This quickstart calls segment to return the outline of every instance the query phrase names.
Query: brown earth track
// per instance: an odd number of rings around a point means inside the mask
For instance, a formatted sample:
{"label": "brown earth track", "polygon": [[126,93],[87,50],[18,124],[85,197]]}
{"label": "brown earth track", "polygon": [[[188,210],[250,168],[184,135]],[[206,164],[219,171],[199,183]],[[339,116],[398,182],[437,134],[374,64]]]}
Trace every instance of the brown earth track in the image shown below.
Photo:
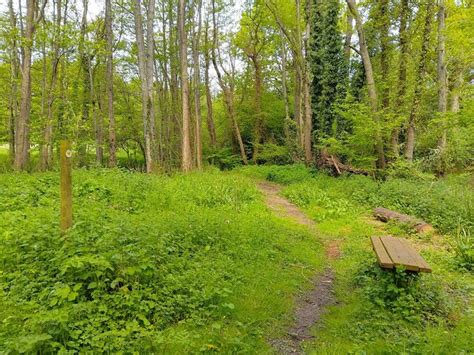
{"label": "brown earth track", "polygon": [[[302,346],[304,341],[314,339],[310,329],[318,324],[327,306],[334,305],[336,301],[333,291],[334,271],[328,266],[321,275],[318,275],[313,279],[311,288],[303,293],[297,298],[293,324],[288,330],[286,335],[280,338],[272,339],[269,341],[275,351],[281,354],[303,354]],[[258,185],[259,190],[264,194],[267,206],[274,211],[278,216],[292,219],[298,223],[306,226],[312,230],[316,223],[296,206],[283,197],[279,195],[282,188],[281,186],[267,182],[260,182]],[[332,241],[326,244],[326,258],[333,259],[340,257],[339,241]]]}

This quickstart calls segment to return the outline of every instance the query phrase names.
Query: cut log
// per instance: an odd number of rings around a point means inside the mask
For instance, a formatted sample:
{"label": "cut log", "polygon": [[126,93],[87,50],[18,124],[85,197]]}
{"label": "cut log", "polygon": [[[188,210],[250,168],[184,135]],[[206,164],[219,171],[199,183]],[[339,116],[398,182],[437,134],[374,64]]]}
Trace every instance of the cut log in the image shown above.
{"label": "cut log", "polygon": [[407,215],[381,207],[374,208],[374,216],[378,219],[384,222],[387,222],[391,220],[397,221],[397,222],[409,225],[413,228],[418,232],[422,233],[429,232],[433,231],[434,229],[431,225],[422,220],[412,216]]}

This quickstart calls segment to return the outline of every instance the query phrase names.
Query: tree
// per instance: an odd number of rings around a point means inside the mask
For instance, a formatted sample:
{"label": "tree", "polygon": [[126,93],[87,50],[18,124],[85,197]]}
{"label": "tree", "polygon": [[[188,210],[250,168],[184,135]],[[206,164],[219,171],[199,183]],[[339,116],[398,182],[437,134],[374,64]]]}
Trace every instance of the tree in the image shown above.
{"label": "tree", "polygon": [[153,161],[152,146],[154,143],[154,136],[153,132],[154,126],[154,108],[152,88],[153,86],[153,62],[150,56],[150,48],[153,54],[153,43],[152,39],[153,34],[154,0],[149,1],[147,13],[147,48],[145,48],[145,40],[144,36],[141,4],[141,0],[135,0],[134,6],[135,33],[138,52],[138,62],[142,96],[142,108],[143,130],[145,145],[145,156],[146,172],[150,173],[153,169]]}
{"label": "tree", "polygon": [[201,82],[200,67],[200,48],[201,26],[202,0],[196,0],[196,9],[195,22],[197,22],[197,31],[196,28],[196,24],[194,25],[192,49],[193,59],[193,74],[194,88],[195,134],[195,160],[197,169],[202,169],[202,152],[201,129],[201,101],[200,86]]}
{"label": "tree", "polygon": [[378,97],[376,89],[371,59],[370,59],[368,47],[366,42],[362,19],[358,11],[357,6],[354,0],[346,0],[349,8],[355,20],[357,30],[359,39],[359,53],[363,61],[366,80],[371,111],[376,124],[375,147],[377,154],[377,167],[381,169],[385,169],[385,156],[383,143],[380,128],[380,120],[378,112]]}
{"label": "tree", "polygon": [[[395,109],[398,114],[401,114],[405,98],[407,83],[407,72],[408,50],[408,23],[409,13],[408,0],[401,0],[401,4],[399,20],[399,32],[398,36],[399,46],[398,80],[398,85],[397,96],[395,100]],[[392,154],[395,159],[399,157],[399,138],[400,128],[398,124],[393,129],[391,133],[391,148]]]}
{"label": "tree", "polygon": [[186,7],[185,0],[179,0],[178,17],[179,46],[180,56],[181,80],[182,106],[182,122],[183,126],[182,143],[182,169],[185,173],[192,169],[192,160],[190,130],[190,120],[189,97],[189,92],[187,56],[187,36],[185,28],[185,15]]}
{"label": "tree", "polygon": [[31,91],[31,79],[32,51],[34,35],[37,25],[41,20],[44,13],[44,9],[46,5],[46,0],[43,1],[41,8],[39,6],[39,0],[27,0],[27,8],[25,30],[24,39],[22,42],[22,63],[21,70],[22,74],[21,89],[20,110],[18,119],[16,123],[15,132],[15,154],[14,167],[17,171],[26,169],[29,159],[30,139],[29,135],[30,131]]}
{"label": "tree", "polygon": [[109,123],[109,161],[108,163],[109,167],[115,167],[117,163],[116,158],[116,134],[114,108],[113,71],[113,43],[112,20],[112,5],[111,0],[105,0],[105,24],[106,46],[106,75],[107,97],[107,107]]}
{"label": "tree", "polygon": [[407,132],[407,136],[405,148],[405,157],[408,161],[412,161],[413,159],[415,144],[415,131],[416,121],[418,117],[424,80],[426,73],[428,50],[430,39],[432,19],[432,15],[433,1],[427,1],[425,12],[425,16],[424,27],[421,40],[421,46],[420,53],[416,75],[415,86],[411,108]]}
{"label": "tree", "polygon": [[346,64],[344,56],[342,35],[338,28],[339,12],[339,2],[336,0],[325,1],[315,0],[313,7],[314,12],[312,23],[311,54],[312,84],[312,94],[313,116],[314,128],[319,139],[330,137],[337,136],[343,131],[347,129],[347,124],[338,114],[336,110],[336,105],[343,99],[346,80]]}

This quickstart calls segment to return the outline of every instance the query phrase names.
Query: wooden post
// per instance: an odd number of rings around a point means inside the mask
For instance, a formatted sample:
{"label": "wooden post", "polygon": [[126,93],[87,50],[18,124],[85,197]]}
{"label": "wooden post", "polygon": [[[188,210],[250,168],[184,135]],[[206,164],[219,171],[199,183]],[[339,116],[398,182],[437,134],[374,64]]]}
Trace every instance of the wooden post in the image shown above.
{"label": "wooden post", "polygon": [[71,145],[68,140],[62,140],[60,143],[60,183],[61,187],[60,202],[61,211],[60,222],[60,227],[63,234],[67,232],[72,226],[72,172],[71,174],[72,166],[72,154]]}

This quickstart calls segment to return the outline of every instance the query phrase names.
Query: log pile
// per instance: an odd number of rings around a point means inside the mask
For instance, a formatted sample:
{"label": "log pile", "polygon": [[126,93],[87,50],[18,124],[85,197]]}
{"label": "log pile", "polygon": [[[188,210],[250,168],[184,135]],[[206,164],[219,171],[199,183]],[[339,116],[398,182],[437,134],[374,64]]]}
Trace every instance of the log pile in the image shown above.
{"label": "log pile", "polygon": [[374,209],[374,216],[378,219],[384,222],[387,222],[391,220],[408,225],[415,229],[416,231],[421,233],[430,232],[434,230],[432,226],[424,221],[415,217],[407,215],[381,207],[379,207]]}
{"label": "log pile", "polygon": [[349,173],[363,175],[370,175],[367,171],[361,169],[355,168],[350,165],[341,163],[338,158],[333,155],[329,154],[327,149],[321,150],[319,158],[317,162],[319,168],[330,169],[334,175],[338,176],[344,173]]}

